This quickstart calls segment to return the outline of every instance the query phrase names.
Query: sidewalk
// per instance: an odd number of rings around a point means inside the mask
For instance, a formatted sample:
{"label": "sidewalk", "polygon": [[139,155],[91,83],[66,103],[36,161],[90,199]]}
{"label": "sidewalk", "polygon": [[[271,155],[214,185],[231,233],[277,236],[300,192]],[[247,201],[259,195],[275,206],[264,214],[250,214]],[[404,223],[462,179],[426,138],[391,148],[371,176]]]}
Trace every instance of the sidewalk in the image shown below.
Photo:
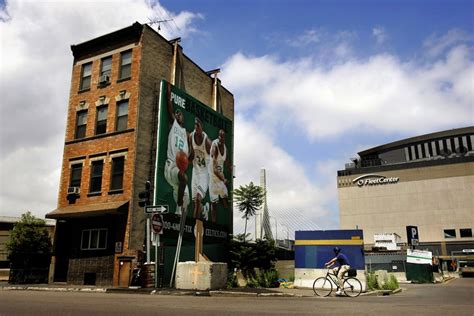
{"label": "sidewalk", "polygon": [[[5,290],[18,290],[41,291],[71,292],[69,291],[82,292],[113,293],[130,294],[161,295],[178,295],[228,297],[292,297],[316,297],[312,289],[302,288],[238,288],[206,291],[192,290],[184,290],[169,288],[140,288],[132,287],[126,288],[91,286],[75,285],[59,284],[35,284],[27,285],[9,284],[5,282],[0,282],[0,291]],[[389,295],[399,293],[401,289],[394,291],[379,291],[363,293],[360,296],[379,295]]]}

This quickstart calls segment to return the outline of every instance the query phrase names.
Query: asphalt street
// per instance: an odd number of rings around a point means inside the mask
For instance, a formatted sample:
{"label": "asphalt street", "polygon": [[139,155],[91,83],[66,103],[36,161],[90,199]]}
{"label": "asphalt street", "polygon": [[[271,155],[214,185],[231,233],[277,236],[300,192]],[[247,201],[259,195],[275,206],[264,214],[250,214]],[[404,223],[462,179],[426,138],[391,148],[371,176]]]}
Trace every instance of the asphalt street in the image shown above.
{"label": "asphalt street", "polygon": [[403,315],[474,315],[474,278],[453,280],[443,284],[435,284],[403,285],[403,291],[399,294],[387,296],[365,296],[356,298],[336,297],[323,298],[315,297],[201,297],[185,295],[178,296],[170,295],[119,294],[101,293],[40,291],[6,290],[0,290],[0,316],[7,315],[191,315],[195,316],[206,315]]}

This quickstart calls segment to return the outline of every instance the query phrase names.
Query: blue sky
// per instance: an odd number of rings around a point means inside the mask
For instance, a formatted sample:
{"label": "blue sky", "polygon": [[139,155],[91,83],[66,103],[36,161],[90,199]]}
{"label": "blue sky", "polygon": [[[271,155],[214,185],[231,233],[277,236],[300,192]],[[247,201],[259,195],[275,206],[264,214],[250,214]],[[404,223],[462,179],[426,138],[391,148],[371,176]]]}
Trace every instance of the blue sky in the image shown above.
{"label": "blue sky", "polygon": [[[298,229],[337,228],[339,223],[336,182],[336,174],[358,151],[404,138],[441,130],[474,125],[474,1],[187,1],[173,0],[155,1],[131,0],[109,1],[23,1],[3,1],[0,6],[1,73],[0,86],[2,96],[0,122],[0,214],[16,216],[28,210],[41,217],[56,207],[72,61],[69,46],[132,24],[135,20],[144,23],[151,19],[174,19],[162,24],[160,33],[169,39],[181,36],[184,53],[206,70],[221,68],[220,79],[235,96],[235,142],[236,186],[253,181],[258,183],[260,167],[267,169],[268,201],[273,224],[278,221],[279,236]],[[243,231],[243,221],[235,214],[235,232]],[[33,79],[34,85],[24,85]]]}

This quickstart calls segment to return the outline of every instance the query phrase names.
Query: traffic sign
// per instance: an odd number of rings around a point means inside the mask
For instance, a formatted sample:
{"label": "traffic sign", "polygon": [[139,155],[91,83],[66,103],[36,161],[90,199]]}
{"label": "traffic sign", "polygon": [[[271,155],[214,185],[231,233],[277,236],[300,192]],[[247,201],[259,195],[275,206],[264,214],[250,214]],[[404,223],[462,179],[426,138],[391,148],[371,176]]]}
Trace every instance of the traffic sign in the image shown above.
{"label": "traffic sign", "polygon": [[168,209],[169,209],[168,205],[154,205],[150,206],[145,206],[145,213],[149,214],[154,213],[164,214],[168,213]]}
{"label": "traffic sign", "polygon": [[155,234],[162,234],[163,232],[163,219],[161,214],[157,213],[156,213],[154,214],[153,214],[151,223],[152,225],[153,230]]}

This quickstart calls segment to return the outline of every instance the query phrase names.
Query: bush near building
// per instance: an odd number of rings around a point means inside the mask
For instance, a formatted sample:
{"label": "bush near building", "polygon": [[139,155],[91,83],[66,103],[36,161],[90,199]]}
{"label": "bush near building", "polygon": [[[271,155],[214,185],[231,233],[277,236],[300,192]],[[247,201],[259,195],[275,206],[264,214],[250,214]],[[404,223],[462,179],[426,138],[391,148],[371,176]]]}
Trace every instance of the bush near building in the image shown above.
{"label": "bush near building", "polygon": [[250,287],[268,287],[277,286],[278,273],[275,269],[276,251],[273,241],[263,240],[258,240],[254,243],[245,242],[245,236],[243,234],[236,236],[236,239],[231,241],[229,248],[229,262],[228,260],[229,272],[233,274],[229,276],[229,286],[233,287],[237,286],[234,273],[236,271],[241,271],[243,275],[247,280],[247,285]]}
{"label": "bush near building", "polygon": [[8,256],[11,264],[9,282],[12,283],[47,283],[52,246],[48,231],[44,220],[36,218],[29,211],[21,216],[20,221],[15,224],[10,236],[10,238],[6,245],[9,254]]}

